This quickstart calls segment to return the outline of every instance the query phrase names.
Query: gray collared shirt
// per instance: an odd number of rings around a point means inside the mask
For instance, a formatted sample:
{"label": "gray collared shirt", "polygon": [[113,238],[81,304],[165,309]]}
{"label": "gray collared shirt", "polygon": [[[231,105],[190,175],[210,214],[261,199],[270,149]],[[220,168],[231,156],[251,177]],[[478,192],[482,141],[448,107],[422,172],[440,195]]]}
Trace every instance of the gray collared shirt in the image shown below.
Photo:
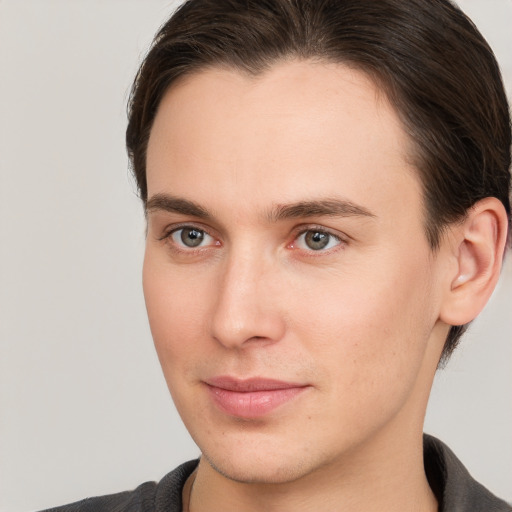
{"label": "gray collared shirt", "polygon": [[512,512],[512,507],[495,496],[478,482],[473,479],[465,467],[450,449],[443,443],[430,435],[424,435],[424,459],[425,469],[429,483],[439,502],[439,512]]}

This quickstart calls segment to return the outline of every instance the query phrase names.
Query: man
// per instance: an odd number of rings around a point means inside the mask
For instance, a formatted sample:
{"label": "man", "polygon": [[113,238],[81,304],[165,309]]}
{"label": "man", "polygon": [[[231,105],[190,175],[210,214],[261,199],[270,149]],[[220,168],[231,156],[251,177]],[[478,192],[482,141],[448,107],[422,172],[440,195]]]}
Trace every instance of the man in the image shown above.
{"label": "man", "polygon": [[448,359],[468,323],[483,309],[498,279],[510,225],[510,120],[499,72],[491,51],[469,20],[450,2],[426,0],[192,0],[185,3],[161,29],[136,79],[130,103],[127,146],[147,216],[148,227],[144,271],[144,291],[153,337],[168,386],[183,421],[202,452],[200,460],[183,464],[157,484],[148,482],[132,492],[90,499],[58,510],[317,511],[504,511],[512,509],[473,480],[445,444],[422,434],[425,411],[436,367]]}

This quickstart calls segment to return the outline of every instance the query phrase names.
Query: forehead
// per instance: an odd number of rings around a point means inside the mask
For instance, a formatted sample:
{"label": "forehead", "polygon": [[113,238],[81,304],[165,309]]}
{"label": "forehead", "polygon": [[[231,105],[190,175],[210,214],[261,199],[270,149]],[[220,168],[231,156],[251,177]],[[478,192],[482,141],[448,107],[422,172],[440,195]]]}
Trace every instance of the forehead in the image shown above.
{"label": "forehead", "polygon": [[419,184],[408,158],[410,143],[397,115],[384,94],[366,74],[341,64],[293,61],[280,63],[258,76],[249,76],[231,69],[213,68],[185,77],[171,87],[162,100],[150,136],[147,159],[148,196],[172,191],[174,195],[186,196],[193,191],[196,200],[211,202],[213,190],[225,201],[245,209],[267,200],[274,203],[338,194],[360,204],[369,199],[385,205],[405,194],[419,196]]}

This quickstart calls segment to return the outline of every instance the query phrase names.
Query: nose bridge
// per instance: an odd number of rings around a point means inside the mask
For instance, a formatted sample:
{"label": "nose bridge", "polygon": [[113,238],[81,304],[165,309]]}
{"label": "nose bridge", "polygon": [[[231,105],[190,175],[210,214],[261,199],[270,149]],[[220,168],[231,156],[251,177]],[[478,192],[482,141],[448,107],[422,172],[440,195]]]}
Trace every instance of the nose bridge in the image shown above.
{"label": "nose bridge", "polygon": [[240,347],[248,342],[261,341],[272,342],[277,340],[284,334],[284,324],[272,296],[273,280],[274,276],[273,267],[274,263],[270,258],[266,258],[264,253],[248,245],[232,249],[224,262],[222,270],[218,278],[218,293],[213,313],[212,330],[213,337],[224,346],[233,348]]}

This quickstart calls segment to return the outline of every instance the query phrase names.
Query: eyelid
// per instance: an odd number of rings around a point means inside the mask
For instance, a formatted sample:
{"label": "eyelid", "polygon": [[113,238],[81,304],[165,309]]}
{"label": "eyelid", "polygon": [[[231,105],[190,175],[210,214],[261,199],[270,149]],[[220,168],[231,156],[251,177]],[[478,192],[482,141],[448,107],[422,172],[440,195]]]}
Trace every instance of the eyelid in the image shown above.
{"label": "eyelid", "polygon": [[[221,244],[218,236],[209,228],[197,222],[182,222],[169,225],[163,230],[163,235],[157,237],[157,241],[162,241],[171,244],[178,251],[191,252],[204,250],[210,247],[220,246]],[[183,246],[175,242],[172,235],[181,230],[186,229],[186,228],[198,230],[204,232],[206,236],[212,237],[213,243],[196,247],[197,248]]]}
{"label": "eyelid", "polygon": [[169,237],[173,233],[181,229],[187,228],[200,230],[211,236],[214,238],[217,237],[213,234],[211,229],[197,222],[188,222],[179,222],[170,224],[166,226],[162,231],[163,234],[161,236],[157,236],[157,240],[163,240]]}
{"label": "eyelid", "polygon": [[[295,249],[315,255],[327,254],[350,242],[350,236],[338,231],[319,224],[303,224],[298,226],[292,231],[291,238],[291,242],[287,244],[287,248],[291,249]],[[159,241],[169,242],[176,250],[186,252],[201,251],[213,247],[222,245],[220,238],[215,231],[199,222],[183,222],[170,224],[163,231],[163,235],[155,237]],[[334,238],[339,242],[336,246],[325,250],[306,249],[294,247],[296,242],[299,237],[311,231],[316,231],[325,233]],[[178,231],[185,228],[196,229],[202,231],[213,239],[213,243],[195,248],[189,248],[183,247],[175,243],[172,239],[172,235]]]}
{"label": "eyelid", "polygon": [[[293,238],[291,243],[288,244],[288,248],[300,250],[315,255],[327,254],[347,244],[350,238],[349,236],[336,230],[333,230],[321,225],[313,224],[311,225],[302,225],[297,227],[292,234]],[[327,234],[336,239],[339,243],[334,247],[328,249],[322,250],[307,249],[294,247],[295,244],[298,238],[309,232],[319,232]]]}

